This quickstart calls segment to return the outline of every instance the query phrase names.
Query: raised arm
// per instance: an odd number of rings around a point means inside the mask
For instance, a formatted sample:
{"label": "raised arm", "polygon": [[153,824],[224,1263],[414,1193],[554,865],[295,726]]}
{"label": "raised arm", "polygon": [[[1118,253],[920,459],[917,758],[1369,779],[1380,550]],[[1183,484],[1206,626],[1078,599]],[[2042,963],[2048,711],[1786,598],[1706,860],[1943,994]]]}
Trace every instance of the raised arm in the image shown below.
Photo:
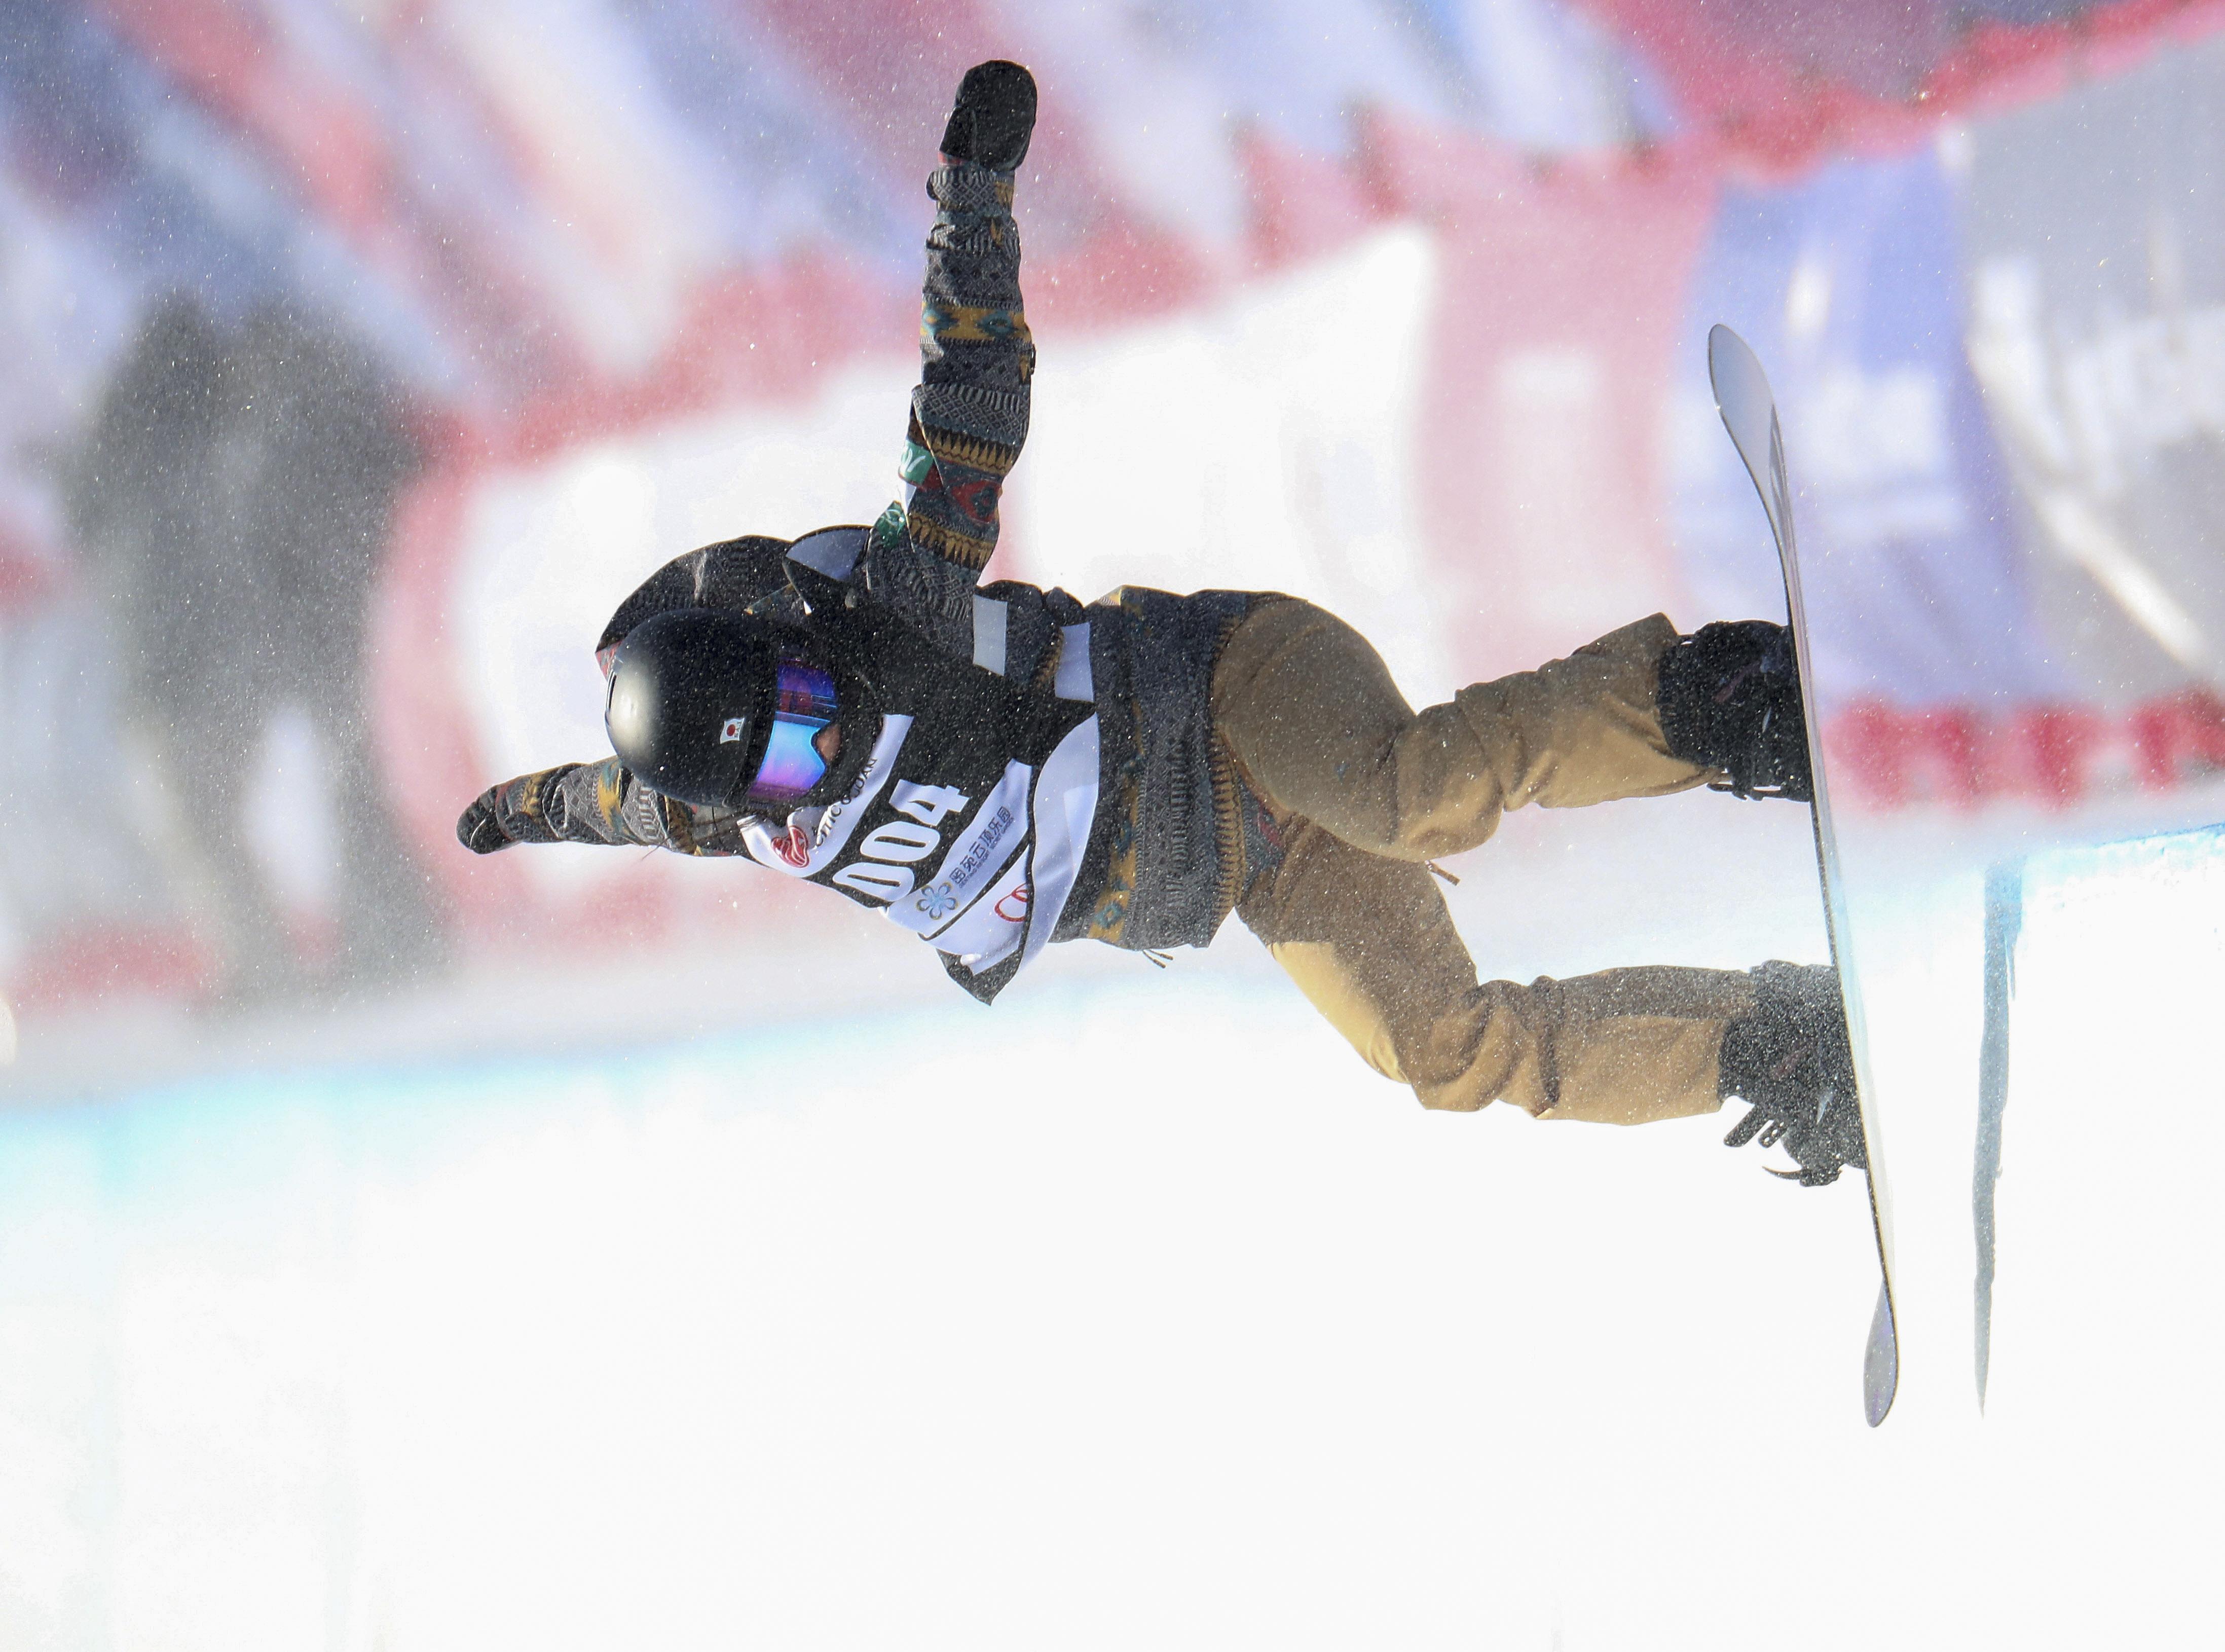
{"label": "raised arm", "polygon": [[866,571],[878,595],[957,653],[971,656],[971,593],[998,540],[999,493],[1026,438],[1035,351],[1024,314],[1018,276],[1022,246],[1012,212],[1015,176],[1026,155],[1036,113],[1036,87],[1027,71],[1016,64],[990,61],[971,69],[961,82],[942,141],[942,165],[931,174],[927,187],[939,210],[927,242],[921,334],[922,375],[913,396],[903,462],[904,499],[875,525]]}
{"label": "raised arm", "polygon": [[1016,172],[1025,156],[1036,108],[1033,79],[1018,65],[992,61],[971,69],[962,82],[942,143],[944,164],[930,175],[928,190],[941,209],[928,238],[922,325],[922,382],[915,391],[904,461],[907,536],[912,543],[978,575],[996,546],[998,493],[1026,439],[1035,351],[1024,316],[1018,276],[1022,247],[1012,212]]}

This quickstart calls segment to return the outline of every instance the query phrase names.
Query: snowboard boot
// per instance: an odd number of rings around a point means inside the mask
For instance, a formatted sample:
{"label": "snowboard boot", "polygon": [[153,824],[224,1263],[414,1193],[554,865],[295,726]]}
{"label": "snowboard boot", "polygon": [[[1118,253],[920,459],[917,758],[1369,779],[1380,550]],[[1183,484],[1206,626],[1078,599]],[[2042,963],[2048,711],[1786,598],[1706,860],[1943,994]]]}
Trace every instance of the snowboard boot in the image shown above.
{"label": "snowboard boot", "polygon": [[1029,71],[1014,62],[994,60],[975,66],[964,75],[941,144],[941,154],[953,162],[973,162],[993,172],[1015,172],[1025,159],[1036,114],[1036,86]]}
{"label": "snowboard boot", "polygon": [[1800,1170],[1772,1172],[1814,1187],[1835,1182],[1846,1165],[1867,1170],[1850,1043],[1835,970],[1772,961],[1751,971],[1758,990],[1754,1011],[1727,1029],[1721,1045],[1719,1096],[1747,1101],[1751,1109],[1725,1137],[1726,1145],[1736,1148],[1758,1137],[1764,1148],[1782,1142]]}
{"label": "snowboard boot", "polygon": [[1661,656],[1656,706],[1669,753],[1683,760],[1724,771],[1729,779],[1715,786],[1741,797],[1780,797],[1800,802],[1813,801],[1813,787],[1797,658],[1789,628],[1764,621],[1714,622],[1670,646]]}

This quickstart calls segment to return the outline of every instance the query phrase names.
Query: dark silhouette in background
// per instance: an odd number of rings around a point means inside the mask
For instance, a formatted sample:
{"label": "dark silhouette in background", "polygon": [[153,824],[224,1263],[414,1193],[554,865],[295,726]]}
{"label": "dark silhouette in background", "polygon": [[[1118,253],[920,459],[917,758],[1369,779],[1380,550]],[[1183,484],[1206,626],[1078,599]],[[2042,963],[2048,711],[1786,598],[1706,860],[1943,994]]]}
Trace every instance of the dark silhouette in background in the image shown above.
{"label": "dark silhouette in background", "polygon": [[338,823],[337,954],[324,981],[333,986],[387,979],[437,962],[444,949],[422,874],[405,849],[377,784],[363,689],[366,609],[400,487],[420,461],[395,392],[367,356],[327,327],[283,305],[264,305],[234,328],[218,324],[191,298],[172,297],[155,308],[111,378],[69,480],[69,521],[86,574],[109,605],[127,716],[165,804],[159,844],[181,903],[217,956],[220,1000],[247,1002],[288,989],[306,978],[265,871],[248,848],[247,784],[273,715],[291,705],[308,716],[320,740],[333,796],[289,802],[276,827],[321,815]]}

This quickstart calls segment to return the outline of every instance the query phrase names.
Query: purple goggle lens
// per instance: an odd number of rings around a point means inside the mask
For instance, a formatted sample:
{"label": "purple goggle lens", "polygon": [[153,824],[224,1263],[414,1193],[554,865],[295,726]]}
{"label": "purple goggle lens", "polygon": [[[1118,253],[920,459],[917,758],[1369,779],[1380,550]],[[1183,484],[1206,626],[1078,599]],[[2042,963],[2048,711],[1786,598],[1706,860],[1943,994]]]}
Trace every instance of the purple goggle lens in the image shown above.
{"label": "purple goggle lens", "polygon": [[834,683],[830,675],[798,659],[783,658],[777,669],[776,708],[764,757],[745,794],[751,804],[790,804],[808,793],[826,773],[827,764],[813,743],[815,736],[836,719],[838,708]]}

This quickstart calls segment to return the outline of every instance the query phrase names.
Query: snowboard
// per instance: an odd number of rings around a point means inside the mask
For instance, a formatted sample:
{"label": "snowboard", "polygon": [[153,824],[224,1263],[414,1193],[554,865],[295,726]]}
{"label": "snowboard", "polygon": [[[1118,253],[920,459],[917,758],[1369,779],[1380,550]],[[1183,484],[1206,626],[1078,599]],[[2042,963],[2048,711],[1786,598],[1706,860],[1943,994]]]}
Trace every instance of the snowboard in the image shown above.
{"label": "snowboard", "polygon": [[1767,377],[1752,349],[1729,327],[1717,324],[1708,334],[1708,366],[1715,398],[1724,424],[1759,495],[1778,552],[1788,613],[1803,689],[1806,729],[1814,784],[1811,823],[1831,956],[1840,983],[1850,1039],[1865,1149],[1872,1225],[1880,1263],[1880,1289],[1865,1350],[1862,1382],[1865,1417],[1873,1428],[1883,1421],[1898,1390],[1899,1359],[1892,1290],[1892,1243],[1890,1204],[1870,1072],[1859,975],[1854,965],[1814,693],[1808,621],[1802,591],[1797,538],[1780,425]]}

